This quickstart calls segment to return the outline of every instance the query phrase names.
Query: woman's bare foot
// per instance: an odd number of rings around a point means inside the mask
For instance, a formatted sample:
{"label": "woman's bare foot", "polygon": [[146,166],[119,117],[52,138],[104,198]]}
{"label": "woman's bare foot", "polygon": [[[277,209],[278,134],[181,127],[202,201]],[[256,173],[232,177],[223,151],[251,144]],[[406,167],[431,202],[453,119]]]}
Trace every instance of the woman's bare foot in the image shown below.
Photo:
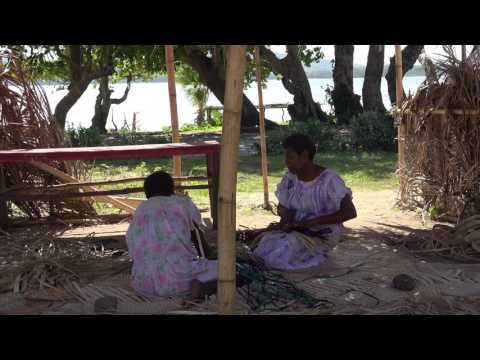
{"label": "woman's bare foot", "polygon": [[204,293],[202,283],[197,279],[193,279],[190,283],[191,292],[191,296],[189,300],[193,302],[201,302],[204,298]]}

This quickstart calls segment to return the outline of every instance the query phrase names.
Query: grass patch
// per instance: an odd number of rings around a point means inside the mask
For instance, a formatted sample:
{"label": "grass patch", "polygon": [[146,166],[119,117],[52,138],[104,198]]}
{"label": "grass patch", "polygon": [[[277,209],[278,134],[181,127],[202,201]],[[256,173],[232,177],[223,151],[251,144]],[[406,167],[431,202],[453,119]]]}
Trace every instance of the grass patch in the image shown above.
{"label": "grass patch", "polygon": [[[324,166],[333,169],[344,179],[346,183],[354,191],[395,189],[398,185],[398,180],[394,173],[396,167],[397,157],[395,153],[382,152],[374,153],[330,152],[323,152],[316,155],[315,162]],[[161,159],[103,161],[92,164],[92,179],[97,180],[141,176],[146,176],[156,170],[172,171],[173,164],[171,157]],[[263,192],[263,185],[260,173],[260,160],[258,156],[245,156],[239,158],[237,188],[238,193],[246,193]],[[206,175],[206,162],[204,156],[192,156],[182,158],[183,175],[196,176]],[[269,184],[272,193],[286,171],[282,155],[269,156]],[[190,194],[199,207],[208,206],[209,202],[207,190],[193,190]],[[143,186],[141,182],[113,185],[109,187],[105,186],[104,189],[114,189]],[[144,194],[133,194],[130,196],[144,197]],[[101,209],[103,214],[106,209]]]}

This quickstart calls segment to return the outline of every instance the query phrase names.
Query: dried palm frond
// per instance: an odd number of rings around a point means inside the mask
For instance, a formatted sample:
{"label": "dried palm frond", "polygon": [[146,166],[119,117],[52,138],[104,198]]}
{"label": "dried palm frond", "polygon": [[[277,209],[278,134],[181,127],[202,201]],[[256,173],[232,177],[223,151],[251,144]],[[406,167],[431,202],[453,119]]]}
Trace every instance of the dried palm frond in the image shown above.
{"label": "dried palm frond", "polygon": [[428,255],[431,254],[452,260],[462,262],[480,262],[480,215],[475,215],[464,220],[454,227],[440,224],[435,225],[432,230],[416,230],[404,239],[403,244],[411,253]]}
{"label": "dried palm frond", "polygon": [[[22,67],[21,59],[7,51],[3,51],[0,55],[0,73],[0,150],[46,148],[67,146],[63,139],[63,131],[57,127],[56,123],[43,88],[29,77]],[[25,214],[31,218],[38,218],[44,213],[53,213],[60,218],[69,214],[84,215],[96,215],[91,203],[84,200],[66,200],[64,201],[35,202],[29,201],[15,201],[14,204]],[[27,185],[49,185],[58,183],[57,179],[28,164],[0,164],[6,177],[6,188],[14,187],[20,184]],[[72,165],[65,162],[51,162],[50,165],[62,171],[70,174],[82,172],[83,164],[77,163]]]}
{"label": "dried palm frond", "polygon": [[74,283],[86,284],[92,281],[113,276],[130,270],[131,262],[127,255],[113,256],[117,249],[109,250],[96,245],[92,233],[81,240],[75,239],[73,240],[58,238],[45,231],[38,230],[38,232],[13,235],[7,234],[0,238],[0,259],[4,262],[0,266],[0,293],[12,292],[31,296],[31,292],[49,292],[49,296],[76,297],[78,292],[74,287]]}

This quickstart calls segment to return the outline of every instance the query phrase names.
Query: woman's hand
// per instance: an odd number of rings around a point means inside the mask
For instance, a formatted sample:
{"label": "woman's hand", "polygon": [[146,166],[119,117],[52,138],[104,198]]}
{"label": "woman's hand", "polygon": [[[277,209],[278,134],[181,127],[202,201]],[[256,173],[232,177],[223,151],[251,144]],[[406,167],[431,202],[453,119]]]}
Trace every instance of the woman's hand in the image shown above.
{"label": "woman's hand", "polygon": [[281,223],[284,222],[293,222],[295,218],[296,212],[295,210],[291,210],[280,204],[278,206],[278,215],[279,215],[281,219]]}
{"label": "woman's hand", "polygon": [[301,230],[307,228],[308,228],[307,223],[305,222],[291,221],[293,222],[286,222],[282,225],[281,230],[285,232],[290,232],[296,230]]}

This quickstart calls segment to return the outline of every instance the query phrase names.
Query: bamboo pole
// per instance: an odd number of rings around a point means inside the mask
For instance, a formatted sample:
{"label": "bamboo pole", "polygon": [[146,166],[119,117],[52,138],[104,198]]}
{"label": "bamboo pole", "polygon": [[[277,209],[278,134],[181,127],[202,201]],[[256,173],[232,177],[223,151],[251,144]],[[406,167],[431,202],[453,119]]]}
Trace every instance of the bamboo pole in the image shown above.
{"label": "bamboo pole", "polygon": [[230,45],[228,49],[228,59],[227,63],[224,105],[222,143],[220,155],[220,169],[218,209],[219,214],[218,223],[218,290],[217,294],[219,314],[232,314],[234,306],[236,283],[235,261],[236,257],[235,239],[236,223],[236,181],[240,134],[240,126],[244,79],[246,67],[246,45]]}
{"label": "bamboo pole", "polygon": [[259,124],[261,143],[261,168],[263,180],[264,192],[264,209],[271,210],[269,199],[268,176],[268,165],[266,141],[265,124],[265,108],[263,102],[261,70],[260,51],[258,45],[255,48],[256,74],[256,78],[258,90],[259,112]]}
{"label": "bamboo pole", "polygon": [[[180,143],[180,138],[178,122],[178,116],[176,95],[175,76],[174,60],[173,45],[165,45],[166,62],[168,81],[168,85],[170,105],[171,120],[172,134],[172,143]],[[181,176],[181,156],[174,156],[174,176]]]}
{"label": "bamboo pole", "polygon": [[405,131],[400,110],[403,94],[402,78],[403,78],[402,60],[402,56],[401,49],[400,45],[395,45],[395,58],[396,80],[396,103],[398,130],[398,163],[399,167],[400,189],[401,189],[400,196],[402,202],[404,198],[403,190],[404,188],[405,153]]}

